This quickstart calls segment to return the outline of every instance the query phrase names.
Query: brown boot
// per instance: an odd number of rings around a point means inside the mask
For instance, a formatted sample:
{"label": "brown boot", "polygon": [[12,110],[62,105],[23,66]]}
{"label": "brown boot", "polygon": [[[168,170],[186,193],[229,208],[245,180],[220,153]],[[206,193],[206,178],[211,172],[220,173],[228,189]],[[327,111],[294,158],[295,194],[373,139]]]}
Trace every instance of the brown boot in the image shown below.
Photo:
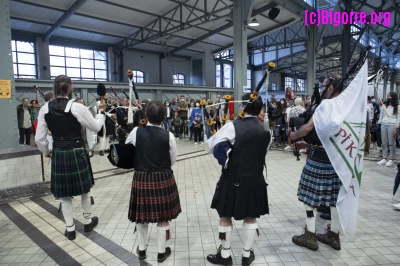
{"label": "brown boot", "polygon": [[340,240],[339,235],[339,233],[335,233],[330,230],[331,229],[331,225],[329,224],[327,227],[326,232],[323,234],[317,234],[316,239],[320,242],[330,245],[333,249],[337,250],[341,250]]}
{"label": "brown boot", "polygon": [[309,232],[306,227],[303,234],[299,236],[293,236],[292,238],[292,242],[297,245],[300,246],[305,247],[309,249],[314,251],[318,250],[318,243],[316,239],[316,234],[314,233]]}

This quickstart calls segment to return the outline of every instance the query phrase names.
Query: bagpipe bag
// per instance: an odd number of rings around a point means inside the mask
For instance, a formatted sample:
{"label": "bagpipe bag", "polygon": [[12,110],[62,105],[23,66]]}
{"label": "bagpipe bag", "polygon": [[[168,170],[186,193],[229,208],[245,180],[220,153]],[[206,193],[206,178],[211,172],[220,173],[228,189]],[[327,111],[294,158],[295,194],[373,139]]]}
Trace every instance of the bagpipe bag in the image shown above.
{"label": "bagpipe bag", "polygon": [[108,158],[111,164],[119,168],[126,169],[133,169],[134,167],[135,150],[135,146],[131,144],[111,144],[110,147],[110,152],[107,158]]}

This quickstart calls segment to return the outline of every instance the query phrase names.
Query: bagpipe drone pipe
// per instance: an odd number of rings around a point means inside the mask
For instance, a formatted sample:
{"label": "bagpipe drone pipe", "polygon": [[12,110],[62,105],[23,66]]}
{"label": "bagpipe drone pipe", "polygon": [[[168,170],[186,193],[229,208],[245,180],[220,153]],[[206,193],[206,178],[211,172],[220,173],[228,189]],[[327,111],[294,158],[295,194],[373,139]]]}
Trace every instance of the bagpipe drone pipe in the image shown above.
{"label": "bagpipe drone pipe", "polygon": [[[321,103],[325,99],[330,99],[334,97],[337,93],[341,93],[344,89],[344,85],[351,75],[361,68],[367,58],[368,51],[372,48],[369,45],[366,49],[361,52],[357,60],[349,67],[345,76],[338,79],[335,79],[331,77],[328,77],[328,83],[324,86],[320,87],[318,83],[316,83],[314,88],[312,97],[310,105],[307,108],[305,112],[298,117],[292,119],[292,125],[294,130],[298,130],[310,120],[316,109]],[[294,154],[299,161],[299,152],[296,146],[296,142],[300,140],[291,140],[295,143]],[[307,143],[311,143],[311,137],[313,137],[309,134],[304,139]],[[330,85],[335,86],[329,96],[327,92]],[[324,88],[322,94],[320,94],[320,88]]]}

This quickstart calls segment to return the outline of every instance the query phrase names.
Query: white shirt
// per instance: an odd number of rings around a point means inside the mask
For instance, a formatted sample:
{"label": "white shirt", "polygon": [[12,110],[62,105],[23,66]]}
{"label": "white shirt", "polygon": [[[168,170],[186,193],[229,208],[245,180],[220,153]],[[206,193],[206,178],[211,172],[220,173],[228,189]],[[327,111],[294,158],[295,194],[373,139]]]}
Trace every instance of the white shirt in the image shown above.
{"label": "white shirt", "polygon": [[381,109],[380,116],[378,123],[380,124],[389,125],[393,125],[397,127],[397,129],[400,125],[400,106],[398,106],[398,110],[396,115],[393,114],[393,108],[390,104],[387,108],[385,105],[382,105]]}
{"label": "white shirt", "polygon": [[[76,117],[81,126],[86,127],[95,132],[99,132],[105,121],[105,116],[101,114],[97,114],[95,118],[93,118],[93,115],[89,112],[88,108],[83,105],[79,103],[73,102],[71,106],[71,112],[74,117]],[[45,103],[40,110],[38,117],[38,125],[35,138],[36,143],[40,151],[44,153],[49,153],[49,142],[47,138],[48,128],[47,124],[45,120],[45,114],[49,113],[48,103]]]}
{"label": "white shirt", "polygon": [[167,110],[167,113],[166,117],[169,118],[171,117],[170,113],[170,109],[171,110],[169,106],[166,106]]}
{"label": "white shirt", "polygon": [[[176,141],[174,136],[170,131],[169,134],[169,150],[171,162],[171,166],[175,163],[177,156]],[[136,146],[136,141],[137,131],[138,127],[135,127],[131,132],[127,138],[125,144],[131,144],[135,146]],[[152,124],[149,122],[145,125],[147,126],[151,126],[158,127],[162,128],[163,127]],[[163,130],[165,130],[164,127]]]}
{"label": "white shirt", "polygon": [[23,107],[24,113],[23,123],[23,127],[24,129],[28,129],[28,128],[32,127],[31,116],[29,111],[27,107]]}

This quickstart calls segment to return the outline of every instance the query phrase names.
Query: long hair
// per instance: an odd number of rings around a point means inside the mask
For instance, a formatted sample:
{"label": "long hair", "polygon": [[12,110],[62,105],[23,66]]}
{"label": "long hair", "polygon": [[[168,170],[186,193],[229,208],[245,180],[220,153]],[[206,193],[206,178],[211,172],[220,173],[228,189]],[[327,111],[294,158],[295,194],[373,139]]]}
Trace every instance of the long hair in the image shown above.
{"label": "long hair", "polygon": [[[397,93],[393,92],[389,92],[388,94],[392,97],[392,100],[390,104],[393,108],[393,114],[396,115],[398,111],[398,106],[399,102],[398,101],[398,97]],[[388,104],[386,101],[386,106],[387,108]]]}
{"label": "long hair", "polygon": [[69,99],[73,98],[72,97],[72,90],[68,93],[70,87],[72,87],[72,82],[70,78],[68,76],[64,75],[60,75],[55,78],[54,83],[53,90],[54,94],[54,98],[56,98],[60,96],[68,96]]}

